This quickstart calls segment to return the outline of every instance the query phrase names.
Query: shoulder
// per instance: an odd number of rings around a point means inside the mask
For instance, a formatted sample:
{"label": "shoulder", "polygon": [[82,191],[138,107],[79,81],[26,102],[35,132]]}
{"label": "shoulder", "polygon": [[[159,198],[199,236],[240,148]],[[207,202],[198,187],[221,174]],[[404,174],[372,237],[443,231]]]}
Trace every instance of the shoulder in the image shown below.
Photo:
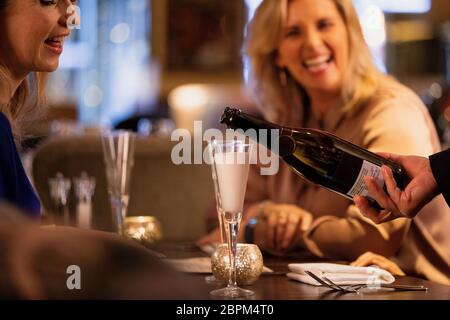
{"label": "shoulder", "polygon": [[373,120],[379,118],[379,117],[384,118],[387,116],[391,117],[391,121],[408,122],[413,121],[412,124],[415,122],[429,122],[431,119],[427,108],[418,95],[409,88],[390,77],[386,76],[381,80],[375,93],[369,102],[367,108],[368,118]]}
{"label": "shoulder", "polygon": [[1,151],[0,157],[5,152],[10,151],[12,146],[14,145],[14,140],[10,123],[6,116],[1,112],[0,113],[0,138],[2,142],[1,144],[0,142],[0,153]]}
{"label": "shoulder", "polygon": [[438,151],[440,147],[438,137],[431,117],[426,107],[419,97],[410,89],[394,80],[386,77],[386,80],[380,84],[367,109],[366,120],[364,124],[365,138],[365,142],[369,145],[376,145],[376,148],[385,148],[387,151],[400,153],[426,155]]}
{"label": "shoulder", "polygon": [[2,135],[2,136],[6,133],[11,133],[11,126],[9,121],[5,115],[1,112],[0,113],[0,132]]}
{"label": "shoulder", "polygon": [[380,83],[371,101],[371,112],[374,113],[382,111],[386,109],[398,110],[400,112],[407,112],[408,114],[415,113],[418,115],[427,116],[428,115],[428,111],[418,95],[409,88],[390,77],[384,77]]}

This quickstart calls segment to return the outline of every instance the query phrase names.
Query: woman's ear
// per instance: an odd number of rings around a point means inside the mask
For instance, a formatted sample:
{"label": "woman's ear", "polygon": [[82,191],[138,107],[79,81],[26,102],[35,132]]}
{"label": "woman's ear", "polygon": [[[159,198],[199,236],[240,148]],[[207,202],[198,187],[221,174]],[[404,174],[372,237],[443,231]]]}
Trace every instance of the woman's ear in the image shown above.
{"label": "woman's ear", "polygon": [[274,58],[276,66],[280,68],[281,69],[285,68],[285,65],[283,60],[278,51],[275,51]]}

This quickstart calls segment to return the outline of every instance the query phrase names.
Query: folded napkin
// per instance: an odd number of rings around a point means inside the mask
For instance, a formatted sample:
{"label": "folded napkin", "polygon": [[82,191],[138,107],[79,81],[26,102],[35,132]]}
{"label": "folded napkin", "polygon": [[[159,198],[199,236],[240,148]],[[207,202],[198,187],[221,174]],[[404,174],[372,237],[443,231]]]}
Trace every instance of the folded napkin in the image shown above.
{"label": "folded napkin", "polygon": [[[211,266],[211,258],[207,257],[193,257],[195,258],[175,259],[165,259],[166,263],[167,262],[179,271],[189,273],[212,273]],[[274,271],[264,265],[262,273],[271,273]]]}
{"label": "folded napkin", "polygon": [[320,286],[321,284],[304,272],[306,271],[310,271],[321,278],[326,277],[337,284],[342,285],[365,284],[370,285],[394,283],[395,279],[388,271],[375,267],[356,267],[345,265],[326,263],[293,263],[288,265],[288,267],[291,272],[286,275],[291,279],[313,285]]}

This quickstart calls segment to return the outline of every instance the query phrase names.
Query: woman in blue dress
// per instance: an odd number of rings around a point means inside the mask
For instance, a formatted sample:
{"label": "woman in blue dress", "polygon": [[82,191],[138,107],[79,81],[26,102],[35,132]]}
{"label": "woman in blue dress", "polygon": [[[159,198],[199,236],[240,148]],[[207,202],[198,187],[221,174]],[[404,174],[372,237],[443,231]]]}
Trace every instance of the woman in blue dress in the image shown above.
{"label": "woman in blue dress", "polygon": [[0,0],[0,201],[7,201],[19,207],[32,216],[39,217],[40,213],[40,202],[26,174],[20,159],[16,145],[20,143],[22,129],[26,123],[36,119],[40,115],[43,104],[46,74],[56,70],[63,47],[64,40],[70,35],[70,29],[68,23],[72,16],[70,8],[76,1],[62,0]]}

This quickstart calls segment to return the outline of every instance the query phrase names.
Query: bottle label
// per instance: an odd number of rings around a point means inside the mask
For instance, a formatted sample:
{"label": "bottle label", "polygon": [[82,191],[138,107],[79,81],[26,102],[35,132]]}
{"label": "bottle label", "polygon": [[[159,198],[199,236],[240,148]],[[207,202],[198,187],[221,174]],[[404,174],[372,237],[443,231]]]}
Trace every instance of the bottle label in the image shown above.
{"label": "bottle label", "polygon": [[373,177],[378,185],[382,188],[384,187],[384,181],[380,167],[370,162],[363,160],[362,166],[358,176],[351,189],[346,193],[352,197],[356,195],[367,197],[369,194],[368,190],[363,178],[367,176]]}

